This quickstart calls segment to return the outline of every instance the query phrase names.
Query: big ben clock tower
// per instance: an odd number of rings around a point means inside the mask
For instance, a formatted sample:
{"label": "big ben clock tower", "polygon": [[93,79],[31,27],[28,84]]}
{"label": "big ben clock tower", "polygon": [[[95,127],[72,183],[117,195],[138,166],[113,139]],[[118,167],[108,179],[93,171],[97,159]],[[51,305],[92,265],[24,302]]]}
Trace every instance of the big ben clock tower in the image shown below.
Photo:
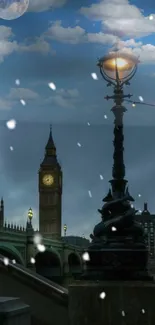
{"label": "big ben clock tower", "polygon": [[45,155],[43,160],[40,166],[39,173],[39,230],[42,235],[46,237],[56,239],[60,239],[61,235],[61,207],[62,185],[62,174],[61,167],[57,161],[56,150],[52,135],[52,130],[50,127],[50,131],[49,138],[47,144],[45,148]]}

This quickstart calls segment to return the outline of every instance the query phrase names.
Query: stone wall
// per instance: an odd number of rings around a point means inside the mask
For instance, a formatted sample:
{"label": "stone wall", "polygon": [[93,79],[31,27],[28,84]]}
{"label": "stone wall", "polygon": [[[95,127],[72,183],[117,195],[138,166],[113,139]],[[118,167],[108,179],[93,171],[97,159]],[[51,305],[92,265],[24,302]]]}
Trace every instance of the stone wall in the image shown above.
{"label": "stone wall", "polygon": [[21,302],[19,298],[0,297],[0,325],[31,325],[30,307],[27,305]]}
{"label": "stone wall", "polygon": [[155,282],[113,282],[115,281],[107,282],[93,282],[95,283],[78,281],[69,287],[69,311],[70,325],[134,325],[155,325]]}

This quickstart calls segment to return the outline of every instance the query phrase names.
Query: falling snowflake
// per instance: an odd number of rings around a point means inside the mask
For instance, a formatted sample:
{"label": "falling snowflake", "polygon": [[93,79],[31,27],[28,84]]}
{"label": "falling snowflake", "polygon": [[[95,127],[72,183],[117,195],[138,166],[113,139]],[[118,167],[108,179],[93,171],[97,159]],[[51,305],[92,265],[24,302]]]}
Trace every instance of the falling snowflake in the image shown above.
{"label": "falling snowflake", "polygon": [[14,119],[12,119],[8,121],[7,120],[6,125],[10,130],[15,129],[17,123],[16,122]]}
{"label": "falling snowflake", "polygon": [[91,75],[94,80],[98,80],[97,74],[95,73],[91,73]]}
{"label": "falling snowflake", "polygon": [[25,100],[21,99],[20,101],[23,106],[27,105],[26,104]]}
{"label": "falling snowflake", "polygon": [[16,78],[15,83],[18,87],[20,85],[20,81],[21,80],[17,79]]}
{"label": "falling snowflake", "polygon": [[135,107],[137,105],[134,103],[132,103],[132,107]]}
{"label": "falling snowflake", "polygon": [[32,256],[30,259],[31,264],[35,264],[35,260]]}
{"label": "falling snowflake", "polygon": [[125,315],[125,311],[122,311],[121,313],[124,318]]}
{"label": "falling snowflake", "polygon": [[12,261],[13,264],[16,264],[16,260],[14,258]]}
{"label": "falling snowflake", "polygon": [[107,119],[107,115],[104,115],[104,118]]}
{"label": "falling snowflake", "polygon": [[111,228],[112,231],[117,231],[117,228],[113,226]]}
{"label": "falling snowflake", "polygon": [[100,173],[100,179],[103,180],[104,179],[102,175]]}
{"label": "falling snowflake", "polygon": [[132,209],[134,207],[132,203],[131,206]]}
{"label": "falling snowflake", "polygon": [[142,309],[142,313],[144,314],[145,313],[145,309]]}
{"label": "falling snowflake", "polygon": [[139,213],[142,213],[142,210],[138,210]]}
{"label": "falling snowflake", "polygon": [[139,96],[139,99],[142,103],[144,100],[142,96]]}
{"label": "falling snowflake", "polygon": [[78,141],[77,145],[80,147],[81,147],[81,145]]}
{"label": "falling snowflake", "polygon": [[88,191],[89,197],[93,198],[92,197],[92,194],[90,190]]}
{"label": "falling snowflake", "polygon": [[46,248],[43,244],[38,244],[37,247],[38,251],[41,252],[45,252]]}
{"label": "falling snowflake", "polygon": [[53,90],[56,90],[56,86],[53,82],[49,82],[51,83],[48,83],[49,88]]}
{"label": "falling snowflake", "polygon": [[154,18],[152,14],[149,16],[149,20],[153,20]]}
{"label": "falling snowflake", "polygon": [[87,125],[90,126],[90,124],[91,123],[87,122]]}
{"label": "falling snowflake", "polygon": [[35,234],[33,238],[33,241],[35,245],[41,244],[42,240],[42,238],[41,234]]}
{"label": "falling snowflake", "polygon": [[106,293],[105,292],[101,292],[99,296],[100,296],[101,299],[105,299],[106,295]]}
{"label": "falling snowflake", "polygon": [[13,151],[14,150],[13,146],[10,146],[10,150]]}
{"label": "falling snowflake", "polygon": [[141,197],[141,194],[138,194],[138,197]]}
{"label": "falling snowflake", "polygon": [[82,258],[84,261],[90,261],[90,257],[88,252],[84,252],[86,253],[83,253]]}
{"label": "falling snowflake", "polygon": [[6,264],[6,266],[9,265],[9,259],[5,257],[3,260],[5,266]]}

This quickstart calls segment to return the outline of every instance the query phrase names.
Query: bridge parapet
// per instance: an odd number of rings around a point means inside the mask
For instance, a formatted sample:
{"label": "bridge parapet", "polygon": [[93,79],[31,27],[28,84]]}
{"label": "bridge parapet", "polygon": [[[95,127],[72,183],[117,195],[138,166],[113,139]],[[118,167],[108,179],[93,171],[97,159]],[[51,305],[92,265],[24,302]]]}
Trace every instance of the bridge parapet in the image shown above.
{"label": "bridge parapet", "polygon": [[19,232],[24,233],[22,232],[26,232],[26,228],[19,225],[18,225],[11,223],[12,224],[8,223],[5,222],[5,223],[2,229],[4,231]]}

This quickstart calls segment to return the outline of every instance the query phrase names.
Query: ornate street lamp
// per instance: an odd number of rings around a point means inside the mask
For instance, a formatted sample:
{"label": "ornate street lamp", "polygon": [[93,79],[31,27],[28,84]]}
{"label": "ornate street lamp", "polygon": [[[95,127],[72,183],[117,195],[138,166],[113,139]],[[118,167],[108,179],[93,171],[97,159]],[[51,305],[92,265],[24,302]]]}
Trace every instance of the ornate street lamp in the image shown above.
{"label": "ornate street lamp", "polygon": [[28,213],[28,217],[30,224],[32,222],[33,214],[32,208],[29,208]]}
{"label": "ornate street lamp", "polygon": [[99,66],[102,77],[108,82],[108,86],[114,85],[114,96],[107,96],[104,98],[108,100],[110,99],[114,99],[115,106],[111,109],[115,117],[114,124],[114,156],[113,154],[114,161],[112,173],[113,178],[110,182],[112,186],[112,191],[114,196],[121,197],[124,193],[127,182],[124,178],[125,176],[125,168],[123,156],[123,150],[124,152],[123,144],[124,140],[123,129],[123,115],[126,109],[122,104],[125,98],[129,98],[133,95],[129,94],[124,96],[123,89],[123,84],[130,85],[129,81],[135,74],[137,69],[137,65],[139,61],[135,56],[128,55],[117,51],[110,54],[100,59],[97,64]]}
{"label": "ornate street lamp", "polygon": [[65,223],[64,225],[64,236],[66,236],[67,229],[67,225]]}
{"label": "ornate street lamp", "polygon": [[101,215],[102,221],[96,225],[93,232],[90,236],[92,241],[87,251],[89,255],[89,261],[86,261],[86,269],[82,277],[85,279],[102,280],[121,280],[152,279],[147,272],[147,266],[148,252],[145,243],[144,230],[135,220],[136,211],[129,202],[134,200],[129,193],[127,185],[127,180],[125,180],[125,168],[123,155],[124,149],[123,144],[124,140],[123,129],[123,115],[126,109],[122,104],[125,98],[130,98],[132,94],[124,95],[123,90],[123,84],[130,85],[129,80],[133,77],[136,72],[139,60],[134,56],[117,51],[109,54],[98,61],[97,65],[99,66],[102,77],[108,82],[107,86],[114,86],[114,95],[104,97],[108,100],[113,99],[115,104],[112,109],[114,116],[114,149],[112,174],[113,178],[110,181],[111,187],[108,194],[103,200],[105,202],[102,208],[98,210]]}

